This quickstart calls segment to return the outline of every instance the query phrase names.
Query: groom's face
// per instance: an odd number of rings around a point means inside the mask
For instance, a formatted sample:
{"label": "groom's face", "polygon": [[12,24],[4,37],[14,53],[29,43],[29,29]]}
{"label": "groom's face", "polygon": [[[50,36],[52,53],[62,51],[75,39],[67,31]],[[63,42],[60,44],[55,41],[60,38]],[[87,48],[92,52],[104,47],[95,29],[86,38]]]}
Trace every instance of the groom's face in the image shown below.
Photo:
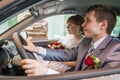
{"label": "groom's face", "polygon": [[83,24],[82,24],[84,32],[84,35],[89,38],[93,38],[92,39],[100,35],[101,35],[102,31],[101,29],[102,23],[103,22],[97,22],[95,15],[95,11],[92,11],[88,12],[85,16],[85,20]]}

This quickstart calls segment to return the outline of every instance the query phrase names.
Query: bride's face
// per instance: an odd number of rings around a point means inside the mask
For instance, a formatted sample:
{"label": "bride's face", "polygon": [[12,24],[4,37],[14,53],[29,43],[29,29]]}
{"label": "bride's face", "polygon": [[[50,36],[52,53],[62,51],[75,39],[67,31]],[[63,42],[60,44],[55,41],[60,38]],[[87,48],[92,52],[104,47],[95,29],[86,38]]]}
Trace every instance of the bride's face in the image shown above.
{"label": "bride's face", "polygon": [[73,35],[77,34],[77,30],[79,29],[79,26],[75,24],[71,23],[68,22],[67,25],[67,29],[69,34],[73,34]]}

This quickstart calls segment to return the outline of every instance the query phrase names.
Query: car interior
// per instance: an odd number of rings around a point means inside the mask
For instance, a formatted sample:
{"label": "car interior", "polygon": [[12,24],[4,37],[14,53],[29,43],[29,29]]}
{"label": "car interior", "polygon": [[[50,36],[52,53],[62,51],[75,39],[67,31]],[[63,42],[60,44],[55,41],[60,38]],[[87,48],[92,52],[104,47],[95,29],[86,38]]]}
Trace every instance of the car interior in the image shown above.
{"label": "car interior", "polygon": [[[50,32],[45,32],[48,31],[47,29],[53,30],[49,28],[42,28],[41,33],[42,31],[46,34],[39,33],[42,35],[38,35],[36,36],[41,36],[40,40],[38,40],[33,33],[33,31],[28,29],[28,27],[34,24],[34,26],[36,26],[37,25],[33,23],[39,22],[43,23],[44,21],[44,19],[49,21],[52,20],[47,18],[61,15],[66,15],[79,14],[83,16],[85,15],[85,13],[86,9],[93,5],[99,4],[106,5],[112,7],[115,11],[118,19],[120,16],[120,9],[119,0],[93,0],[92,1],[88,0],[0,0],[0,66],[0,79],[7,80],[17,80],[15,79],[22,80],[34,80],[32,79],[39,80],[65,80],[79,80],[83,79],[94,80],[98,80],[100,79],[105,80],[107,79],[112,80],[115,78],[118,80],[120,76],[120,68],[118,67],[116,68],[104,69],[90,70],[73,72],[66,72],[61,74],[47,75],[43,75],[32,77],[27,77],[24,71],[21,67],[22,66],[18,65],[15,64],[20,62],[19,60],[28,58],[32,59],[36,59],[34,55],[30,52],[25,50],[22,45],[26,45],[26,43],[22,37],[27,38],[30,36],[32,36],[36,38],[32,40],[33,43],[37,46],[47,47],[48,44],[50,39],[54,39],[55,36],[52,35],[56,33],[52,31]],[[111,35],[116,38],[120,39],[120,32],[119,23],[120,19],[119,19],[117,24],[116,27]],[[18,61],[13,61],[15,56],[19,56],[18,55],[22,58],[17,60]],[[64,29],[65,27],[61,28],[59,28],[64,30],[62,36],[66,34],[66,32]],[[18,15],[22,15],[23,17],[20,16],[18,21]],[[9,27],[3,27],[6,26],[6,22]],[[62,17],[61,16],[61,20],[59,16],[58,20],[59,18],[61,22]],[[23,32],[24,36],[20,34]],[[53,18],[53,22],[55,22],[54,18]],[[48,33],[49,35],[49,39],[48,38]],[[55,25],[56,26],[52,28],[54,28],[57,26]],[[35,27],[36,28],[38,29],[38,27]],[[112,77],[108,77],[111,76],[112,74]],[[24,12],[25,14],[25,15],[23,14]],[[46,22],[45,25],[47,25]],[[67,16],[62,16],[65,17]]]}

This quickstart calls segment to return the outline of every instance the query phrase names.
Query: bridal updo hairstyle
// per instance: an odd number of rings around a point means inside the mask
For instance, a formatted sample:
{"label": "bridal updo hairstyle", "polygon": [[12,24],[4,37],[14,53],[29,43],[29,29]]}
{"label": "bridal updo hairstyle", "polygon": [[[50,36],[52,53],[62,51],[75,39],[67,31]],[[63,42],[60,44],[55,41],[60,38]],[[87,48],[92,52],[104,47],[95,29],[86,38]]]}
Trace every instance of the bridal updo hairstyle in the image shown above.
{"label": "bridal updo hairstyle", "polygon": [[78,25],[80,25],[79,29],[76,29],[77,33],[77,34],[81,35],[82,34],[83,36],[83,31],[82,24],[84,21],[84,19],[81,15],[77,14],[72,16],[71,16],[67,19],[67,23],[72,23]]}

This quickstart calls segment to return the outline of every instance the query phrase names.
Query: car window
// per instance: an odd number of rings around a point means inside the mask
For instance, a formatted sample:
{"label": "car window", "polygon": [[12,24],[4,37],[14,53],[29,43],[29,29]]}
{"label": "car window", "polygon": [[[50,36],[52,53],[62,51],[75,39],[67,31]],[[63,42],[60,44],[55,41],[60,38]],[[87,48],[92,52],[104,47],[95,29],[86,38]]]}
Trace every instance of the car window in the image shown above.
{"label": "car window", "polygon": [[[30,40],[47,40],[56,39],[62,36],[65,36],[67,34],[66,25],[67,27],[66,21],[69,16],[74,15],[72,14],[66,14],[64,15],[58,15],[49,17],[45,19],[39,21],[35,23],[30,26],[29,26],[23,31],[26,31],[28,33],[28,37],[32,39]],[[2,24],[0,24],[0,34],[1,34],[13,27],[13,26],[21,21],[27,17],[31,15],[29,11],[27,10],[9,19],[5,22]],[[117,37],[120,32],[120,26],[119,28],[120,24],[120,16],[117,16],[117,22],[115,27],[114,30],[113,30],[111,35]]]}
{"label": "car window", "polygon": [[[69,16],[74,15],[72,14],[66,14],[64,15],[58,15],[49,17],[45,19],[39,21],[26,28],[24,31],[26,31],[28,33],[28,37],[33,41],[43,40],[47,40],[58,39],[66,35],[67,33],[66,25],[67,27],[66,21]],[[111,35],[117,37],[120,31],[120,26],[119,28],[120,24],[120,16],[117,16],[117,22],[115,27],[114,30],[113,30]]]}
{"label": "car window", "polygon": [[117,16],[117,22],[115,28],[113,30],[111,35],[115,37],[118,37],[120,33],[120,16]]}
{"label": "car window", "polygon": [[66,21],[69,16],[74,15],[72,14],[67,14],[69,15],[66,14],[64,15],[58,15],[49,17],[39,21],[27,27],[24,31],[26,31],[28,35],[28,36],[32,41],[41,40],[47,40],[58,39],[66,35],[67,33],[66,25],[67,27]]}
{"label": "car window", "polygon": [[[26,18],[32,14],[27,10],[23,12],[18,14],[18,15],[13,16],[13,17],[10,18],[9,17],[7,21],[1,24],[0,25],[0,34],[4,33],[5,32],[11,28],[18,23]],[[4,26],[4,27],[3,28],[3,26]]]}

